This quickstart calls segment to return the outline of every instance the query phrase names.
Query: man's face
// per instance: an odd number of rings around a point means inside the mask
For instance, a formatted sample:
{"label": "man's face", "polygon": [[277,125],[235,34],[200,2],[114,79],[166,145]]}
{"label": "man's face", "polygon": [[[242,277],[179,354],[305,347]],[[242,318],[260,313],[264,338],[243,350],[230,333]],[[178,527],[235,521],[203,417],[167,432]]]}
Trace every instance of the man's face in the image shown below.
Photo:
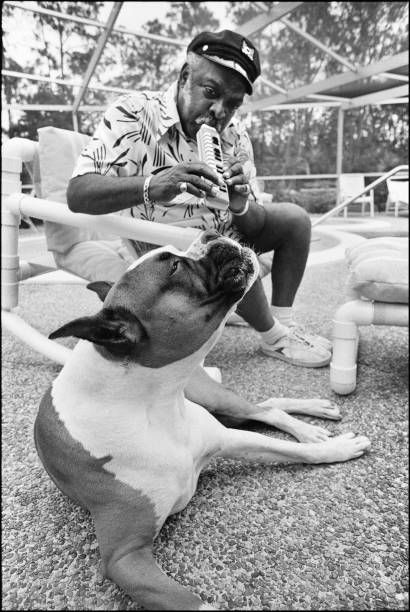
{"label": "man's face", "polygon": [[195,138],[197,132],[203,123],[215,128],[219,133],[223,131],[230,121],[235,112],[241,105],[246,92],[245,85],[241,77],[231,70],[202,57],[198,57],[198,60],[192,68],[190,74],[181,77],[177,100],[177,105],[182,127],[186,135],[191,138]]}

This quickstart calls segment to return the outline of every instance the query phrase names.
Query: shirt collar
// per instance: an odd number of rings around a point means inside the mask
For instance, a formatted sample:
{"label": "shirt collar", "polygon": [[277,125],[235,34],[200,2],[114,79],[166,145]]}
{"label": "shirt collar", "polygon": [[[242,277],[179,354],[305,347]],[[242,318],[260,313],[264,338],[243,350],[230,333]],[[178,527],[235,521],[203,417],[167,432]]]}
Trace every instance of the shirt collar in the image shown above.
{"label": "shirt collar", "polygon": [[158,129],[158,139],[164,135],[172,126],[180,126],[180,119],[176,103],[177,89],[177,80],[163,93],[162,99],[161,110]]}

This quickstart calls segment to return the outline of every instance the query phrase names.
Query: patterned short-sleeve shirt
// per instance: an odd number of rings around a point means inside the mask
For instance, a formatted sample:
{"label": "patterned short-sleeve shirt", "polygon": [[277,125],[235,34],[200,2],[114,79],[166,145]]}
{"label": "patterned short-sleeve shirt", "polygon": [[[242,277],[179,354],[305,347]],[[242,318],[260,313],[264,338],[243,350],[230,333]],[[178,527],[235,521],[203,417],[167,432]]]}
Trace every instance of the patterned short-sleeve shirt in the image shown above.
{"label": "patterned short-sleeve shirt", "polygon": [[[155,92],[145,91],[127,94],[116,100],[106,111],[92,138],[83,150],[74,169],[73,177],[93,173],[109,176],[127,177],[153,174],[177,164],[199,161],[196,141],[188,138],[183,132],[176,104],[177,82],[164,92]],[[202,229],[214,228],[224,234],[237,238],[241,237],[232,225],[232,218],[229,211],[222,211],[209,208],[201,200],[190,194],[185,193],[177,196],[170,202],[156,202],[148,207],[143,203],[122,212],[140,219]],[[244,171],[255,193],[257,192],[256,173],[253,158],[253,150],[248,134],[238,121],[232,120],[221,134],[221,143],[224,156],[235,156],[247,161],[243,162]]]}

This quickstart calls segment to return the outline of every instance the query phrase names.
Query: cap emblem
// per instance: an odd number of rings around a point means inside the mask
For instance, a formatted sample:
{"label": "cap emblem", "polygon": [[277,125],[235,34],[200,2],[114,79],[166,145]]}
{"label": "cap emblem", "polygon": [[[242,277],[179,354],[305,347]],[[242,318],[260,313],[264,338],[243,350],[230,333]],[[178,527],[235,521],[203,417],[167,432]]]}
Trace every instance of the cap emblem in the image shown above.
{"label": "cap emblem", "polygon": [[254,57],[254,54],[255,50],[247,45],[244,39],[242,43],[242,48],[241,50],[249,59],[253,61]]}

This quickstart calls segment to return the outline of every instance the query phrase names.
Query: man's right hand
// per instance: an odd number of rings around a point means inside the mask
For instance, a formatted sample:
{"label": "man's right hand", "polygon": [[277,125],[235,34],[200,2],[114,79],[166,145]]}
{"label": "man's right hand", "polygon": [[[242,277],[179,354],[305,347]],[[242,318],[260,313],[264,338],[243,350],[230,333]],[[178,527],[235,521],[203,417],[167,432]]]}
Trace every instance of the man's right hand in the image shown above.
{"label": "man's right hand", "polygon": [[149,196],[151,201],[168,202],[185,191],[180,189],[182,183],[186,183],[187,188],[186,192],[199,198],[203,198],[207,195],[213,196],[214,185],[223,187],[224,183],[218,176],[206,163],[198,162],[199,163],[179,164],[153,175],[152,176],[149,187]]}

